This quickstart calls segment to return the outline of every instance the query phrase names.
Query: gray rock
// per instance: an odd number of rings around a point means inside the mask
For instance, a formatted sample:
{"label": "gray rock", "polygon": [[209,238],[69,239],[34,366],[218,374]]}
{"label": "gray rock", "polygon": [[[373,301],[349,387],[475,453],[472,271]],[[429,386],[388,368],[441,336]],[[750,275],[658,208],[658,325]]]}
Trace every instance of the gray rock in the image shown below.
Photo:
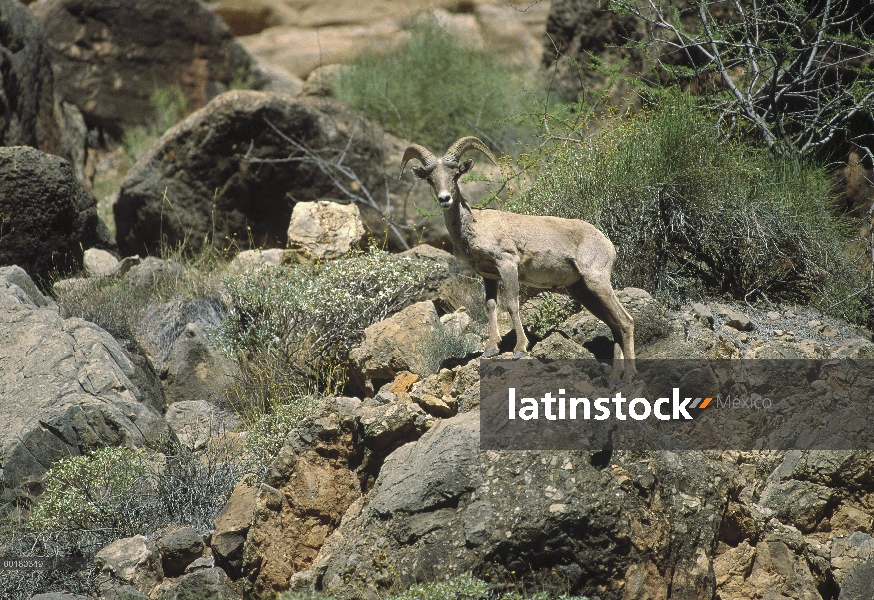
{"label": "gray rock", "polygon": [[170,404],[165,415],[166,421],[178,438],[181,444],[192,450],[202,450],[212,437],[223,434],[224,432],[236,430],[240,423],[239,418],[220,409],[206,400],[197,400],[193,401],[178,401]]}
{"label": "gray rock", "polygon": [[217,566],[213,568],[200,570],[184,575],[177,585],[164,594],[164,600],[238,600],[242,598],[242,593],[231,581],[223,570]]}
{"label": "gray rock", "polygon": [[139,535],[117,540],[100,550],[95,557],[95,564],[100,571],[99,582],[113,583],[118,582],[129,585],[146,594],[150,593],[163,579],[163,574],[160,554],[153,544],[149,542],[145,536]]}
{"label": "gray rock", "polygon": [[75,594],[71,594],[60,592],[49,592],[35,595],[30,598],[30,600],[90,600],[87,596]]}
{"label": "gray rock", "polygon": [[45,28],[50,44],[56,91],[64,101],[74,104],[81,110],[89,127],[100,127],[115,135],[132,126],[146,124],[155,114],[149,97],[156,91],[176,86],[181,87],[192,108],[198,108],[218,93],[225,91],[235,78],[246,78],[256,87],[264,82],[252,59],[233,37],[223,22],[201,3],[194,0],[39,0],[30,7]]}
{"label": "gray rock", "polygon": [[166,373],[165,392],[168,402],[195,401],[203,400],[217,403],[221,402],[222,392],[229,384],[228,377],[231,368],[214,349],[209,342],[206,331],[200,323],[188,323],[173,345],[169,357],[169,366]]}
{"label": "gray rock", "polygon": [[833,492],[830,488],[804,481],[789,480],[782,482],[773,482],[768,484],[762,492],[759,504],[764,507],[770,509],[777,518],[796,527],[803,532],[812,531],[822,517],[828,504],[833,496]]}
{"label": "gray rock", "polygon": [[[285,95],[250,91],[230,91],[218,97],[168,132],[128,173],[114,208],[120,252],[124,255],[156,255],[162,234],[171,246],[186,240],[191,251],[198,252],[205,238],[218,245],[232,239],[238,247],[285,248],[293,201],[313,201],[329,197],[342,197],[330,178],[311,165],[302,163],[257,164],[244,158],[261,159],[286,158],[294,149],[264,121],[269,121],[284,135],[305,141],[318,152],[333,148],[342,153],[354,129],[355,140],[345,156],[343,165],[354,170],[370,190],[384,190],[386,170],[397,170],[406,144],[360,119],[360,115],[340,103],[326,98],[297,98]],[[362,220],[374,236],[381,240],[386,227],[382,214],[362,205]],[[414,209],[404,201],[392,202],[392,216],[404,223]],[[430,219],[425,239],[443,239],[442,217]],[[410,179],[400,182],[390,176],[388,185],[391,192],[406,194]],[[173,203],[170,207],[164,200],[164,190]],[[426,197],[416,195],[412,200],[424,202]],[[389,236],[390,245],[398,242]]]}
{"label": "gray rock", "polygon": [[0,215],[4,215],[3,222],[3,233],[0,237],[0,265],[18,264],[40,285],[53,272],[67,273],[82,268],[83,248],[112,248],[114,243],[105,225],[97,216],[95,200],[85,189],[66,160],[28,147],[2,147],[0,151]]}
{"label": "gray rock", "polygon": [[55,118],[53,75],[46,35],[41,25],[31,12],[17,0],[0,0],[0,85],[0,146],[30,146],[56,155],[67,156],[62,137],[63,133]]}
{"label": "gray rock", "polygon": [[[709,597],[716,591],[707,549],[716,541],[734,466],[696,454],[666,452],[634,459],[619,453],[608,470],[600,471],[590,466],[587,452],[493,452],[479,450],[479,413],[473,412],[442,421],[414,443],[404,445],[386,459],[373,489],[362,501],[351,505],[338,529],[326,542],[312,568],[314,588],[342,597],[378,597],[380,582],[400,580],[402,585],[474,571],[485,580],[503,581],[514,577],[548,590],[617,599],[627,593],[625,577],[643,564],[654,565],[645,582],[653,597],[666,597],[671,589],[676,597]],[[362,587],[350,590],[347,581],[362,581]],[[649,505],[652,498],[658,498],[658,508]]]}
{"label": "gray rock", "polygon": [[96,248],[92,248],[84,251],[83,262],[84,270],[89,277],[114,275],[118,270],[119,262],[113,255],[106,251]]}
{"label": "gray rock", "polygon": [[874,592],[874,559],[866,561],[853,566],[847,573],[841,585],[838,600],[869,600]]}
{"label": "gray rock", "polygon": [[163,571],[165,577],[175,577],[183,574],[188,566],[203,554],[205,547],[202,537],[195,531],[188,527],[181,527],[167,532],[158,537],[155,544],[161,555],[161,563]]}
{"label": "gray rock", "polygon": [[595,359],[594,355],[589,351],[560,333],[554,332],[538,343],[534,347],[531,351],[531,356],[537,358],[557,360],[578,360]]}
{"label": "gray rock", "polygon": [[140,446],[158,443],[169,434],[169,428],[159,413],[146,404],[147,396],[133,381],[144,374],[115,339],[94,324],[77,318],[63,319],[56,311],[9,300],[10,296],[0,293],[0,337],[3,341],[3,350],[0,354],[0,417],[5,425],[0,430],[0,503],[8,502],[10,492],[29,477],[40,476],[59,458],[73,456],[94,448],[110,445]]}
{"label": "gray rock", "polygon": [[408,371],[424,377],[433,373],[425,355],[426,345],[443,326],[440,321],[432,301],[417,302],[383,321],[374,324],[366,328],[364,338],[360,346],[352,350],[350,357],[352,364],[352,374],[362,388],[368,387],[365,381],[375,379],[390,380],[403,371]]}
{"label": "gray rock", "polygon": [[125,279],[133,285],[142,288],[151,288],[161,283],[178,279],[184,276],[184,269],[179,263],[170,259],[161,259],[151,256],[143,260],[132,265],[124,275]]}
{"label": "gray rock", "polygon": [[462,495],[474,491],[482,482],[476,454],[479,437],[479,420],[476,414],[468,413],[451,420],[443,421],[433,428],[415,444],[405,445],[389,456],[383,466],[380,479],[368,507],[383,518],[399,512],[412,514],[430,511],[439,507],[456,503]]}
{"label": "gray rock", "polygon": [[33,308],[43,308],[56,306],[54,302],[42,294],[24,270],[20,267],[14,265],[7,267],[0,267],[0,302],[28,305]]}

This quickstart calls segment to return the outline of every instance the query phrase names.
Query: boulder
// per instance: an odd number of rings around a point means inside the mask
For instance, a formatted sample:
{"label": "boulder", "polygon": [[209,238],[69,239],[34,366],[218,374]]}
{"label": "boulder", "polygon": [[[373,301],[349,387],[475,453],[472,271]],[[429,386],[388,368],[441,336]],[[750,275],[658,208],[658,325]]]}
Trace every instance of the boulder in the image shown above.
{"label": "boulder", "polygon": [[[335,533],[327,540],[312,568],[314,588],[339,597],[371,597],[379,595],[381,584],[404,585],[471,572],[485,580],[535,586],[539,590],[613,598],[668,597],[710,598],[715,591],[709,555],[716,540],[734,467],[718,459],[684,453],[664,453],[642,456],[614,456],[611,467],[602,471],[591,466],[588,453],[572,451],[550,452],[488,452],[479,450],[479,414],[475,410],[440,422],[414,443],[404,445],[387,458],[372,489],[362,501],[351,505]],[[351,590],[347,581],[361,582],[361,589]]]}
{"label": "boulder", "polygon": [[371,487],[385,457],[399,447],[420,437],[435,422],[415,404],[401,399],[404,393],[387,393],[363,402],[353,398],[329,398],[323,401],[312,414],[289,433],[281,450],[269,469],[264,484],[254,490],[254,498],[245,503],[243,491],[235,490],[232,500],[236,508],[223,511],[240,515],[235,525],[226,517],[216,518],[216,532],[213,536],[213,548],[220,554],[231,549],[236,552],[239,536],[231,531],[248,531],[245,542],[243,569],[252,586],[254,597],[271,597],[296,585],[312,563],[327,538],[338,527],[347,508],[360,500],[363,491]]}
{"label": "boulder", "polygon": [[[400,183],[393,174],[399,167],[405,144],[365,121],[348,107],[328,98],[296,98],[288,95],[249,91],[234,91],[221,95],[166,133],[127,174],[114,209],[119,247],[123,255],[156,253],[162,236],[171,245],[186,241],[193,252],[199,251],[205,239],[218,246],[286,247],[287,229],[295,202],[342,196],[332,179],[311,163],[284,160],[301,155],[291,140],[299,140],[327,159],[346,151],[343,166],[354,171],[384,207],[385,175],[388,171],[392,218],[401,223],[420,220],[413,201],[426,205],[425,191],[419,189],[410,201],[405,198],[414,181],[408,173]],[[381,239],[386,228],[382,213],[371,207],[360,205],[363,221],[373,235]],[[442,218],[429,221],[428,235],[440,240],[445,233]],[[389,238],[390,244],[401,244],[393,233]]]}
{"label": "boulder", "polygon": [[205,400],[190,400],[171,403],[165,415],[168,425],[176,435],[182,445],[192,450],[200,450],[206,447],[211,438],[236,429],[240,423],[239,418],[218,408],[213,404]]}
{"label": "boulder", "polygon": [[278,266],[283,263],[286,250],[279,248],[272,248],[270,249],[263,249],[245,250],[236,254],[227,268],[229,272],[236,273],[243,272],[261,266]]}
{"label": "boulder", "polygon": [[205,328],[199,323],[188,323],[173,345],[169,355],[169,364],[164,382],[166,396],[168,403],[206,401],[219,405],[222,401],[222,392],[230,383],[229,373],[231,366],[227,365],[224,358],[217,353],[209,342]]}
{"label": "boulder", "polygon": [[83,256],[83,266],[86,273],[89,277],[104,277],[113,275],[118,271],[120,262],[110,252],[96,248],[86,249]]}
{"label": "boulder", "polygon": [[190,527],[179,527],[163,532],[156,540],[155,545],[160,553],[163,573],[167,577],[175,577],[183,574],[188,565],[201,557],[205,549],[202,537]]}
{"label": "boulder", "polygon": [[94,247],[112,248],[114,243],[105,225],[97,215],[95,201],[76,177],[68,161],[29,147],[0,147],[0,265],[16,264],[22,267],[40,284],[46,283],[50,274],[71,272],[82,267],[83,249]]}
{"label": "boulder", "polygon": [[100,550],[95,557],[95,563],[100,572],[98,581],[111,584],[117,582],[130,585],[143,593],[148,594],[163,580],[164,575],[162,570],[160,553],[153,543],[149,542],[145,536],[139,535],[117,540]]}
{"label": "boulder", "polygon": [[221,568],[215,567],[200,570],[184,575],[178,583],[163,595],[163,600],[241,600],[242,593]]}
{"label": "boulder", "polygon": [[33,13],[17,0],[0,0],[0,146],[31,146],[49,153],[67,156],[67,150],[63,142],[63,128],[58,125],[54,100],[52,67],[45,32]]}
{"label": "boulder", "polygon": [[244,479],[237,483],[224,507],[214,520],[214,528],[210,543],[217,564],[221,566],[236,579],[242,575],[243,553],[243,548],[248,532],[254,521],[255,503],[258,496],[258,488]]}
{"label": "boulder", "polygon": [[264,83],[262,75],[254,67],[254,61],[235,40],[223,22],[197,0],[40,0],[29,6],[45,28],[51,50],[51,61],[55,71],[55,88],[61,99],[79,107],[89,128],[98,127],[117,135],[130,126],[147,123],[155,117],[150,97],[156,91],[176,86],[182,88],[191,108],[199,108],[235,81],[245,80],[256,86]]}
{"label": "boulder", "polygon": [[365,232],[358,206],[354,204],[345,205],[328,201],[298,202],[294,207],[287,232],[287,246],[292,249],[300,249],[317,260],[328,260],[338,258],[346,254],[353,248],[360,247],[364,240]]}
{"label": "boulder", "polygon": [[44,301],[29,280],[22,280],[20,269],[12,268],[0,273],[0,279],[12,293],[0,293],[0,338],[3,342],[0,352],[0,418],[4,424],[0,432],[0,504],[8,503],[15,487],[32,477],[40,477],[57,459],[78,455],[88,450],[108,445],[157,446],[170,432],[166,422],[157,410],[148,404],[146,393],[133,380],[145,376],[115,339],[96,325],[78,318],[63,319],[55,308],[38,306]]}
{"label": "boulder", "polygon": [[353,375],[361,384],[366,380],[392,380],[399,372],[408,371],[422,377],[432,374],[431,367],[424,354],[425,346],[443,326],[431,301],[417,302],[383,321],[373,324],[365,329],[363,342],[350,353]]}

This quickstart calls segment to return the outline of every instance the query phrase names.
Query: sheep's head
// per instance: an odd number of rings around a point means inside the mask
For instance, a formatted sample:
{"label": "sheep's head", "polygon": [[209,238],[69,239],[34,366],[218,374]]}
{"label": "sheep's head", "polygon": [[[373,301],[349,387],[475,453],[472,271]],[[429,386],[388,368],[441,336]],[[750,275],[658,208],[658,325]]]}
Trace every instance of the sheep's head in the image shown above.
{"label": "sheep's head", "polygon": [[402,164],[402,173],[408,161],[414,159],[422,163],[421,167],[411,167],[415,176],[428,182],[434,191],[441,207],[445,210],[450,208],[459,196],[458,179],[470,170],[475,162],[471,157],[463,162],[459,159],[467,150],[476,149],[486,155],[493,163],[497,164],[496,160],[485,144],[477,138],[472,136],[467,136],[459,139],[449,148],[444,156],[439,159],[432,153],[421,145],[413,144],[408,147],[404,154]]}

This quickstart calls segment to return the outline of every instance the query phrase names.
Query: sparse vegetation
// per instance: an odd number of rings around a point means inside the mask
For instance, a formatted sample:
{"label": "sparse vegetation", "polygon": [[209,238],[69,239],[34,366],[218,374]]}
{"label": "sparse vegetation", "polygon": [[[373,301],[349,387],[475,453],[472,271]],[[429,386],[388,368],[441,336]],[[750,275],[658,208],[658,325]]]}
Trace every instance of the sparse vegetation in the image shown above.
{"label": "sparse vegetation", "polygon": [[566,295],[549,292],[543,292],[541,300],[531,313],[528,319],[528,324],[534,334],[540,337],[544,338],[555,330],[568,318],[580,310],[578,305]]}
{"label": "sparse vegetation", "polygon": [[[834,215],[830,183],[823,169],[807,163],[776,157],[767,151],[719,135],[715,124],[677,94],[666,96],[662,104],[636,115],[622,116],[597,122],[575,116],[566,135],[557,133],[562,121],[553,122],[555,137],[538,152],[521,156],[521,171],[532,174],[531,184],[510,200],[509,208],[519,212],[586,219],[605,231],[618,250],[614,276],[619,287],[631,285],[676,298],[714,294],[749,300],[808,302],[853,321],[863,323],[867,315],[866,298],[868,282],[846,249],[854,234],[850,221]],[[584,131],[600,126],[597,134],[585,136]]]}
{"label": "sparse vegetation", "polygon": [[366,52],[354,65],[352,70],[338,81],[337,94],[340,99],[400,137],[409,139],[439,151],[460,137],[475,132],[500,147],[511,148],[519,132],[506,120],[520,110],[522,100],[527,100],[524,81],[494,57],[467,47],[433,21],[423,21],[410,28],[410,40],[400,47],[386,53]]}
{"label": "sparse vegetation", "polygon": [[345,370],[349,352],[360,340],[366,327],[405,307],[422,287],[429,273],[428,266],[417,261],[398,259],[383,251],[372,249],[315,266],[265,267],[225,280],[231,307],[223,328],[224,345],[229,352],[239,357],[243,375],[231,401],[240,413],[248,413],[247,405],[261,412],[289,397],[305,397],[316,392],[332,393],[341,391],[345,383]]}

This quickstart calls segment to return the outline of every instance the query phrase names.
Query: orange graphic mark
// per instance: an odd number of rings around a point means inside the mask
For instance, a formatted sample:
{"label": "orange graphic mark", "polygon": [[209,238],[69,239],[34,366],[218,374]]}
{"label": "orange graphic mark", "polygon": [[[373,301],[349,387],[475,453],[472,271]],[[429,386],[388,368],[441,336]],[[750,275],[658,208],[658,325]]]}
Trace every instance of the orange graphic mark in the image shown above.
{"label": "orange graphic mark", "polygon": [[707,407],[712,400],[712,398],[708,396],[701,404],[698,408],[703,409]]}

